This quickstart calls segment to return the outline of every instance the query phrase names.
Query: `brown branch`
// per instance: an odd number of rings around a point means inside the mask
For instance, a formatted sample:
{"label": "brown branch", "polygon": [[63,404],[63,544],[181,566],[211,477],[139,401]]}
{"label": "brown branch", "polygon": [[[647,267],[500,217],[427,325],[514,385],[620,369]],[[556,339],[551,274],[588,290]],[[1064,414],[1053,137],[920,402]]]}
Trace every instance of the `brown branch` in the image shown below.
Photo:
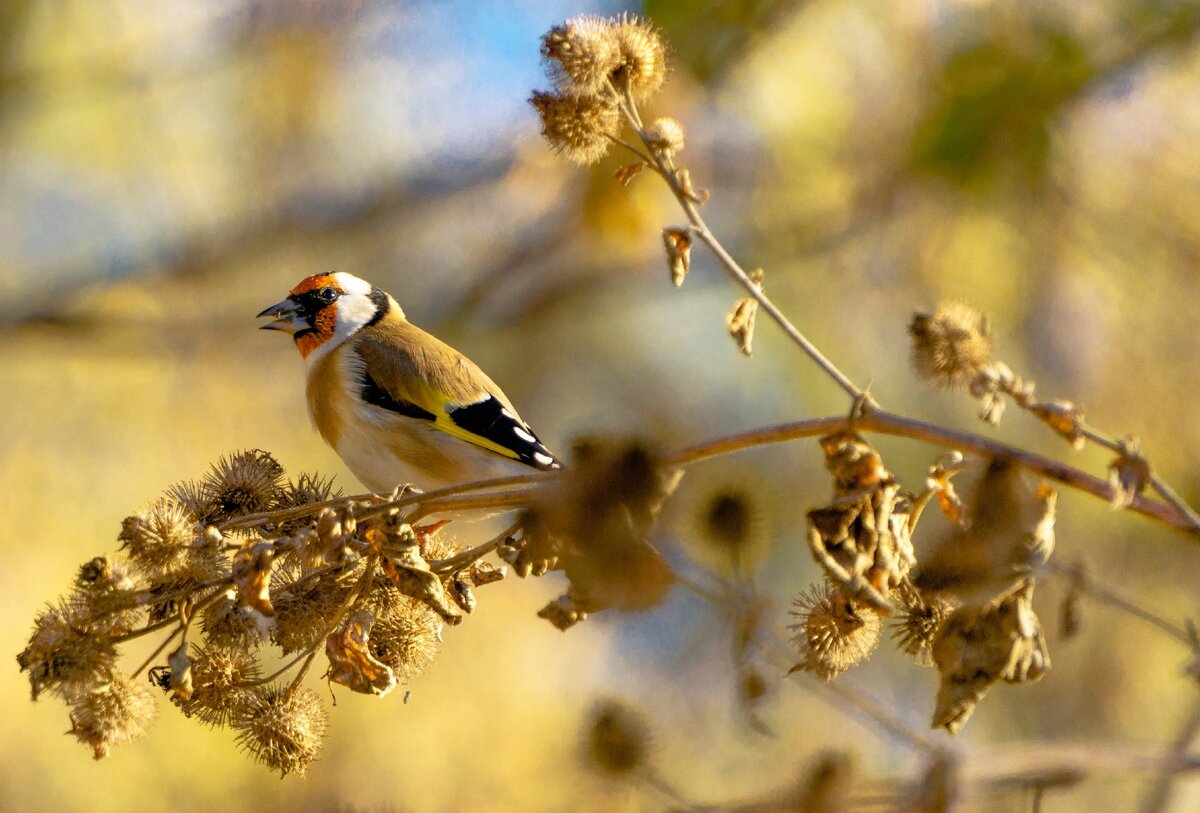
{"label": "brown branch", "polygon": [[[686,447],[667,458],[671,464],[683,466],[706,459],[761,446],[808,437],[815,437],[848,428],[912,439],[981,456],[1010,461],[1042,476],[1106,501],[1111,499],[1111,488],[1107,482],[1059,461],[967,432],[948,428],[864,405],[864,413],[856,417],[832,416],[764,427]],[[1128,508],[1200,539],[1200,528],[1192,524],[1187,515],[1170,505],[1138,494]]]}

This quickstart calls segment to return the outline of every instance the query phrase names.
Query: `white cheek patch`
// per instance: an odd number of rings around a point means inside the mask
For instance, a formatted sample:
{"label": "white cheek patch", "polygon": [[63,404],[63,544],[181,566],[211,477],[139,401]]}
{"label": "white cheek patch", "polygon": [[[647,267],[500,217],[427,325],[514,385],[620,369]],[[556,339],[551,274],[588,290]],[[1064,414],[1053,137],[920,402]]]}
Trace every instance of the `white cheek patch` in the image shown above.
{"label": "white cheek patch", "polygon": [[348,338],[369,322],[375,315],[377,307],[376,303],[370,299],[368,295],[346,292],[336,302],[336,317],[332,342],[336,344]]}

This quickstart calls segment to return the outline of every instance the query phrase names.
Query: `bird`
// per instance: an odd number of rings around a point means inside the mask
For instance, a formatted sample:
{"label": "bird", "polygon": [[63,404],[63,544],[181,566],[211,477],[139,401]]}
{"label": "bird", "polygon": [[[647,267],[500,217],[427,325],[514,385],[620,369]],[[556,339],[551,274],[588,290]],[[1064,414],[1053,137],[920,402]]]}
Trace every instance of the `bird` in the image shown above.
{"label": "bird", "polygon": [[298,283],[285,299],[257,315],[274,319],[260,328],[290,333],[306,367],[306,392],[309,415],[316,429],[358,479],[371,491],[382,495],[408,485],[427,491],[461,483],[560,468],[561,464],[518,413],[501,389],[470,359],[409,321],[392,295],[345,271],[310,275]]}

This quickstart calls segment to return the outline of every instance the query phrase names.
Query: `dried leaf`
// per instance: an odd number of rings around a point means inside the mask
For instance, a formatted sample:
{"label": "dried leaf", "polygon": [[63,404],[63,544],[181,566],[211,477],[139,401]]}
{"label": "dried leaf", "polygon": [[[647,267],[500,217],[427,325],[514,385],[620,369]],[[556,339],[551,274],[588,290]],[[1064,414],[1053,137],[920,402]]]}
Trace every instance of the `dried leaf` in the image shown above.
{"label": "dried leaf", "polygon": [[685,168],[680,168],[675,172],[676,179],[679,187],[682,192],[690,201],[699,205],[703,205],[708,199],[711,193],[706,189],[702,189],[697,192],[694,188],[690,176],[690,172]]}
{"label": "dried leaf", "polygon": [[321,561],[326,564],[331,564],[344,561],[352,554],[350,543],[354,536],[356,525],[355,519],[351,516],[344,516],[330,508],[326,508],[319,514],[316,526],[316,532],[320,545]]}
{"label": "dried leaf", "polygon": [[414,536],[411,543],[405,547],[400,554],[383,558],[383,569],[386,576],[399,591],[423,602],[444,619],[446,623],[453,625],[461,624],[462,616],[449,600],[441,580],[432,571],[420,552],[419,546]]}
{"label": "dried leaf", "polygon": [[383,697],[397,685],[396,676],[391,668],[374,657],[369,648],[369,636],[374,620],[371,614],[365,610],[356,613],[348,619],[340,630],[328,636],[326,640],[326,653],[329,663],[328,680],[346,686],[355,692]]}
{"label": "dried leaf", "polygon": [[[748,357],[752,355],[752,343],[757,311],[759,306],[758,301],[752,297],[746,297],[737,300],[726,317],[726,326],[731,337],[741,353]],[[761,292],[764,275],[763,269],[756,269],[750,276],[752,282]]]}
{"label": "dried leaf", "polygon": [[547,605],[537,613],[539,617],[547,620],[560,631],[565,631],[581,621],[587,619],[588,611],[577,602],[572,592],[568,591]]}
{"label": "dried leaf", "polygon": [[920,571],[913,580],[917,588],[928,593],[947,592],[965,604],[986,604],[1008,593],[1033,570],[1045,563],[1054,550],[1054,525],[1057,491],[1045,484],[1030,489],[1018,467],[1006,461],[994,459],[976,486],[969,505],[967,526],[950,530],[922,560]]}
{"label": "dried leaf", "polygon": [[645,168],[645,162],[637,162],[632,164],[624,165],[618,168],[614,174],[614,178],[624,186],[628,186],[631,181]]}
{"label": "dried leaf", "polygon": [[943,626],[933,644],[933,658],[942,678],[932,725],[956,733],[971,715],[976,705],[996,683],[1002,680],[1013,683],[1037,680],[1051,665],[1040,623],[1032,608],[1033,581],[1026,581],[1020,588],[996,604],[962,607],[954,611]]}
{"label": "dried leaf", "polygon": [[237,591],[239,604],[267,617],[274,617],[274,609],[271,604],[269,591],[271,572],[274,560],[274,546],[270,542],[251,540],[243,545],[233,557],[232,570],[233,583]]}
{"label": "dried leaf", "polygon": [[1114,509],[1122,509],[1131,505],[1135,497],[1145,489],[1153,477],[1152,469],[1148,461],[1140,455],[1140,444],[1136,438],[1129,438],[1121,443],[1122,453],[1110,464],[1108,480],[1111,491],[1111,504]]}
{"label": "dried leaf", "polygon": [[454,601],[465,613],[469,614],[473,612],[476,606],[476,601],[469,578],[459,574],[450,580],[448,586],[449,592]]}
{"label": "dried leaf", "polygon": [[469,575],[471,582],[474,586],[481,586],[499,581],[504,579],[506,575],[506,569],[502,567],[498,567],[489,562],[484,560],[480,560],[472,565],[469,571]]}
{"label": "dried leaf", "polygon": [[186,640],[168,656],[169,677],[168,687],[179,700],[189,700],[193,694],[193,674],[190,659],[188,653],[188,644]]}
{"label": "dried leaf", "polygon": [[937,461],[929,470],[926,481],[926,488],[931,490],[934,494],[940,510],[953,525],[961,527],[965,519],[962,502],[950,479],[963,469],[963,456],[959,452],[954,452]]}
{"label": "dried leaf", "polygon": [[1067,440],[1074,450],[1080,450],[1086,445],[1087,439],[1085,432],[1084,417],[1080,408],[1067,401],[1054,400],[1031,404],[1028,409],[1054,431]]}
{"label": "dried leaf", "polygon": [[692,236],[690,230],[674,227],[664,228],[662,234],[673,285],[678,288],[682,285],[690,268],[690,253],[692,242]]}

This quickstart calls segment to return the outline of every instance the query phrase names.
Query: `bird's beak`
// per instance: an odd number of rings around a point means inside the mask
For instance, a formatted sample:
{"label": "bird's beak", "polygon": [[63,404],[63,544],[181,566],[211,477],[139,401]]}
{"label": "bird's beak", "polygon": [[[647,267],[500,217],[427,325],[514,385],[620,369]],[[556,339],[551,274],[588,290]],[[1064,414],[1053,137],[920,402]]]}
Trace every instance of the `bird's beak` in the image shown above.
{"label": "bird's beak", "polygon": [[307,318],[299,304],[290,297],[258,313],[258,318],[270,316],[275,317],[274,321],[262,325],[259,329],[283,331],[293,335],[308,326]]}

